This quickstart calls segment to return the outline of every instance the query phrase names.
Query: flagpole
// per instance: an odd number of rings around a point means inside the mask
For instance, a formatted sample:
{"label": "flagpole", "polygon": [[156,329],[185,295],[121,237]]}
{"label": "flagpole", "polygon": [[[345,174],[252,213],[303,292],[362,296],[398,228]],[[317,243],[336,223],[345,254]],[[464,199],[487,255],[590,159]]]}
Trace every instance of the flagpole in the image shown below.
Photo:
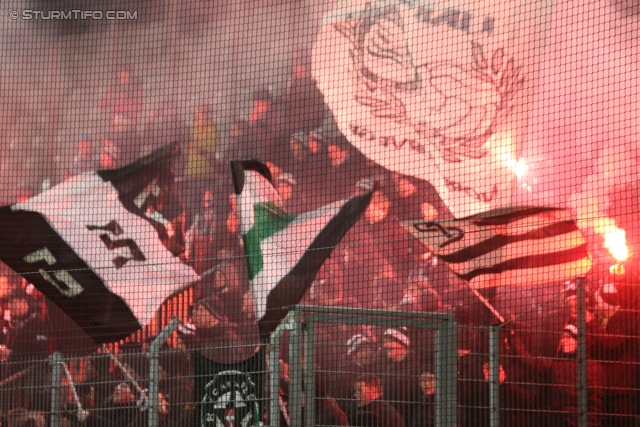
{"label": "flagpole", "polygon": [[64,361],[59,362],[63,369],[73,396],[74,403],[76,404],[76,412],[78,419],[82,418],[87,416],[88,414],[83,408],[72,377],[67,365]]}
{"label": "flagpole", "polygon": [[[511,173],[511,169],[507,165],[506,169],[510,179],[510,184],[503,189],[497,200],[497,206],[492,203],[492,209],[503,207],[513,206],[514,195],[517,187],[517,177],[515,173]],[[505,318],[497,310],[476,288],[471,285],[471,282],[467,282],[469,287],[473,293],[490,311],[501,323],[505,323]],[[518,134],[515,138],[516,140],[512,146],[512,151],[510,154],[513,160],[517,161],[520,157],[523,149],[522,144],[523,137]],[[497,278],[498,283],[493,283],[494,286],[498,286],[502,285],[501,278]]]}
{"label": "flagpole", "polygon": [[505,319],[495,308],[485,297],[481,295],[479,291],[471,286],[470,281],[469,283],[469,287],[470,289],[474,294],[492,313],[501,323],[505,323],[506,321]]}
{"label": "flagpole", "polygon": [[107,347],[103,346],[103,349],[109,356],[123,373],[125,376],[132,384],[143,399],[145,403],[148,403],[148,397],[146,393],[117,358],[113,353],[109,351]]}
{"label": "flagpole", "polygon": [[34,366],[30,366],[21,371],[18,372],[0,381],[0,388],[3,388],[8,384],[14,381],[19,379],[29,372],[34,369]]}

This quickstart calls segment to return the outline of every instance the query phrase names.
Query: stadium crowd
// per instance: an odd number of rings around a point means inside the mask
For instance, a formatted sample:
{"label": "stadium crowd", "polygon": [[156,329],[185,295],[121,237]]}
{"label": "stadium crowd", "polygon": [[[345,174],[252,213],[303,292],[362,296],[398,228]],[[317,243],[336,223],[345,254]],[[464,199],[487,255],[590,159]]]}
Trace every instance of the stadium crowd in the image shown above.
{"label": "stadium crowd", "polygon": [[[337,129],[309,70],[309,57],[301,54],[295,61],[286,92],[279,98],[265,89],[256,89],[248,119],[232,122],[229,142],[224,149],[210,103],[198,106],[191,129],[180,141],[183,156],[174,171],[179,204],[158,200],[148,206],[149,216],[158,211],[168,220],[166,242],[204,278],[196,287],[187,320],[161,352],[160,417],[161,426],[194,426],[198,402],[194,401],[192,351],[201,351],[204,336],[228,350],[209,349],[209,356],[225,363],[251,354],[238,355],[255,334],[253,311],[228,161],[239,158],[258,158],[269,166],[284,209],[299,214],[358,193],[375,189],[373,199],[363,218],[349,232],[320,270],[302,304],[405,311],[455,313],[458,324],[458,424],[462,427],[489,426],[488,325],[497,322],[494,314],[398,223],[402,220],[430,220],[451,217],[430,183],[384,170],[353,148]],[[148,340],[123,342],[112,355],[104,350],[76,359],[57,408],[51,408],[51,367],[47,358],[56,347],[56,332],[49,327],[49,307],[40,292],[5,270],[3,280],[2,424],[13,427],[46,427],[50,411],[57,411],[60,425],[147,426],[144,395],[149,386]],[[326,323],[316,329],[316,425],[422,427],[435,425],[435,336],[432,330]],[[483,291],[484,296],[503,312],[509,321],[501,327],[500,358],[500,425],[524,427],[540,425],[577,426],[578,414],[576,283],[552,283],[546,291],[557,300],[539,301],[523,287]],[[633,284],[590,281],[587,317],[589,426],[627,427],[640,421],[638,297]],[[78,136],[78,152],[64,176],[122,166],[169,141],[162,123],[152,120],[142,129],[139,124],[143,93],[125,66],[99,106],[109,113],[111,130],[98,144],[85,132]],[[279,381],[282,401],[281,424],[288,424],[289,367],[286,335],[282,341]],[[22,185],[18,202],[36,194],[34,189]],[[525,309],[508,305],[514,301],[525,301]]]}

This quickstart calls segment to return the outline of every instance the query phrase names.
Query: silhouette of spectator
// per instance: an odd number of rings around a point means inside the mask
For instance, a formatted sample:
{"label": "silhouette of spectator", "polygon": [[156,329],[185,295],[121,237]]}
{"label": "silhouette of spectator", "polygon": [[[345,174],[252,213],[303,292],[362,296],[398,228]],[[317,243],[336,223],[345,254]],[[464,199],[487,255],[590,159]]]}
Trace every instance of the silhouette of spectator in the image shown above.
{"label": "silhouette of spectator", "polygon": [[73,162],[69,168],[65,173],[65,180],[75,175],[93,171],[99,168],[100,164],[99,153],[94,152],[93,144],[91,140],[91,135],[87,133],[78,134],[77,145],[78,151],[74,158]]}
{"label": "silhouette of spectator", "polygon": [[[344,277],[339,263],[331,256],[325,262],[316,276],[309,292],[310,298],[309,303],[313,305],[358,308],[359,304],[353,299],[346,299],[344,291]],[[324,369],[335,371],[340,361],[340,351],[346,341],[355,331],[355,327],[347,324],[326,322],[317,324],[315,332],[316,357],[315,362]]]}
{"label": "silhouette of spectator", "polygon": [[[251,298],[246,301],[247,292],[250,296],[248,283],[240,279],[247,273],[243,269],[245,264],[242,258],[234,257],[224,249],[215,254],[216,262],[214,266],[195,287],[194,301],[215,298],[224,309],[223,314],[233,323],[238,325],[239,333],[246,337],[252,332],[244,329],[250,323],[255,330],[255,321]],[[251,303],[251,307],[244,307],[247,303]]]}
{"label": "silhouette of spectator", "polygon": [[367,308],[382,309],[387,310],[396,309],[402,297],[402,284],[394,277],[392,270],[386,272],[383,270],[374,275],[371,285],[369,288],[369,293],[367,297],[361,296],[361,303]]}
{"label": "silhouette of spectator", "polygon": [[417,410],[418,414],[415,419],[415,426],[428,427],[433,427],[435,424],[435,405],[436,383],[436,378],[434,374],[430,372],[425,372],[421,374],[419,382],[422,394],[421,395],[422,399]]}
{"label": "silhouette of spectator", "polygon": [[244,146],[248,148],[247,157],[256,158],[265,162],[280,163],[286,156],[289,133],[286,132],[287,124],[289,120],[286,109],[278,99],[274,99],[269,90],[262,88],[255,91],[253,95],[253,104],[252,109],[249,115],[248,127],[245,137],[246,140]]}
{"label": "silhouette of spectator", "polygon": [[274,159],[275,139],[271,120],[274,101],[270,92],[266,88],[262,88],[255,91],[252,98],[252,108],[249,115],[248,128],[244,136],[246,143],[247,153],[248,157],[256,158],[264,162]]}
{"label": "silhouette of spectator", "polygon": [[115,143],[121,156],[119,166],[129,163],[138,157],[140,148],[137,136],[138,118],[143,109],[143,102],[142,85],[133,77],[131,68],[127,65],[120,65],[118,69],[116,79],[100,102],[99,107],[104,111],[108,112],[111,130],[112,139]]}
{"label": "silhouette of spectator", "polygon": [[317,155],[323,151],[324,147],[324,138],[322,134],[319,130],[314,130],[309,132],[306,147],[311,155]]}
{"label": "silhouette of spectator", "polygon": [[[287,172],[278,174],[274,181],[274,185],[280,198],[281,208],[288,212],[299,212],[301,207],[299,202],[300,202],[298,191],[293,191],[297,189],[297,182],[293,175]],[[293,197],[295,193],[296,197]]]}
{"label": "silhouette of spectator", "polygon": [[63,405],[64,410],[59,415],[59,425],[66,427],[107,427],[107,421],[100,416],[96,415],[93,411],[89,411],[83,406],[82,410],[79,410],[75,402]]}
{"label": "silhouette of spectator", "polygon": [[[320,195],[317,191],[317,181],[321,181],[321,177],[314,176],[314,173],[321,173],[324,177],[324,172],[322,159],[322,155],[312,155],[308,147],[309,138],[307,134],[297,133],[288,137],[282,149],[282,154],[272,162],[285,173],[290,174],[297,183],[296,188],[294,212],[299,212],[308,211],[325,204],[323,199],[316,200]],[[314,197],[312,201],[307,199],[312,193]]]}
{"label": "silhouette of spectator", "polygon": [[379,362],[380,358],[375,337],[371,335],[367,328],[363,326],[361,332],[355,334],[348,339],[344,345],[344,349],[335,353],[336,358],[340,355],[341,359],[336,370],[329,373],[328,378],[328,393],[335,398],[337,402],[344,410],[348,409],[354,395],[354,390],[355,380],[358,375],[368,373],[375,373]]}
{"label": "silhouette of spectator", "polygon": [[412,345],[407,328],[390,328],[384,331],[382,339],[385,358],[379,374],[385,391],[385,399],[396,408],[403,418],[407,426],[413,426],[419,416],[419,404],[421,400],[421,394],[419,381],[421,373],[434,371],[425,367],[424,363],[416,352],[411,349]]}
{"label": "silhouette of spectator", "polygon": [[373,238],[378,242],[380,250],[389,261],[401,280],[405,280],[416,264],[416,256],[424,253],[424,247],[417,239],[413,238],[400,224],[401,219],[394,214],[392,209],[393,205],[391,196],[394,192],[394,187],[390,185],[389,174],[384,174],[384,185],[376,192],[365,214],[365,218]]}
{"label": "silhouette of spectator", "polygon": [[19,407],[15,407],[10,410],[7,415],[7,425],[10,427],[23,427],[29,418],[28,412],[25,408]]}
{"label": "silhouette of spectator", "polygon": [[408,281],[406,289],[398,306],[398,309],[402,311],[415,311],[436,312],[442,308],[442,302],[438,293],[426,279],[417,277],[414,277]]}
{"label": "silhouette of spectator", "polygon": [[[490,382],[490,376],[488,358],[488,338],[485,333],[485,328],[463,328],[465,337],[459,351],[458,366],[458,393],[460,413],[460,424],[464,426],[490,426],[489,394]],[[500,425],[511,426],[530,426],[532,410],[544,407],[542,396],[538,392],[538,388],[535,383],[541,379],[535,376],[537,372],[530,367],[522,363],[522,359],[512,353],[508,338],[520,328],[514,323],[509,323],[510,328],[505,330],[501,338],[499,370],[498,374],[500,407]],[[523,334],[520,329],[517,334]]]}
{"label": "silhouette of spectator", "polygon": [[103,141],[101,150],[99,156],[99,165],[100,169],[112,169],[117,167],[119,162],[119,154],[118,149],[114,142],[110,139],[106,138]]}
{"label": "silhouette of spectator", "polygon": [[108,111],[111,125],[115,131],[123,131],[129,129],[135,129],[138,123],[138,117],[143,107],[142,85],[133,78],[131,68],[127,65],[121,65],[118,70],[116,79],[100,102],[99,107],[104,111]]}
{"label": "silhouette of spectator", "polygon": [[593,335],[593,345],[590,350],[591,356],[602,364],[606,381],[605,388],[603,410],[606,414],[603,420],[607,426],[629,426],[634,425],[634,417],[638,413],[637,406],[634,402],[634,385],[640,359],[640,341],[638,334],[640,323],[634,302],[638,302],[636,284],[616,283],[605,283],[598,288],[595,294],[597,313],[597,318],[595,322],[600,329]]}
{"label": "silhouette of spectator", "polygon": [[[438,313],[442,308],[442,302],[439,294],[428,281],[417,279],[410,280],[406,291],[397,307],[398,311]],[[427,328],[408,328],[407,333],[412,343],[415,343],[413,350],[416,354],[425,368],[432,371],[436,368],[433,364],[435,358],[435,331]]]}
{"label": "silhouette of spectator", "polygon": [[14,408],[9,412],[8,417],[8,427],[44,427],[47,425],[45,416],[43,412],[38,410],[29,410],[25,408]]}
{"label": "silhouette of spectator", "polygon": [[182,350],[167,348],[161,352],[159,361],[161,370],[161,378],[159,386],[160,391],[168,403],[167,425],[185,425],[193,419],[193,410],[192,406],[194,391],[194,381],[188,353]]}
{"label": "silhouette of spectator", "polygon": [[[185,323],[179,326],[176,332],[177,332],[176,349],[187,350],[188,353],[197,347],[196,332],[196,328],[195,324],[191,321],[185,321]],[[189,319],[193,318],[192,317],[192,307],[189,307]]]}
{"label": "silhouette of spectator", "polygon": [[187,218],[186,210],[179,190],[173,178],[173,168],[169,173],[158,178],[157,184],[160,190],[157,196],[152,194],[147,197],[141,208],[145,212],[145,216],[152,222],[163,244],[174,256],[183,257],[185,249],[185,237]]}
{"label": "silhouette of spectator", "polygon": [[[545,406],[545,398],[542,394],[544,379],[537,375],[536,371],[524,363],[514,350],[511,343],[513,335],[520,334],[524,343],[532,338],[525,336],[530,330],[519,322],[512,320],[503,326],[500,345],[500,425],[507,427],[523,427],[540,425],[544,423],[540,412],[534,410]],[[487,362],[483,366],[484,378],[488,381],[489,371]],[[488,396],[488,390],[484,393]]]}
{"label": "silhouette of spectator", "polygon": [[22,288],[17,288],[9,295],[7,306],[10,316],[7,334],[7,347],[11,352],[8,359],[12,375],[27,368],[32,368],[24,377],[23,386],[26,390],[26,397],[28,401],[27,408],[45,411],[49,411],[50,399],[50,391],[46,388],[50,383],[50,368],[47,358],[49,354],[50,340],[50,331],[48,323],[43,319],[40,307]]}
{"label": "silhouette of spectator", "polygon": [[[551,416],[551,425],[573,427],[578,426],[578,366],[576,357],[577,343],[577,329],[575,325],[567,324],[561,334],[557,349],[557,357],[532,356],[518,335],[512,336],[511,341],[516,353],[523,357],[522,361],[538,371],[550,373],[554,379],[551,388],[551,410],[555,411]],[[602,390],[605,380],[603,367],[596,361],[588,360],[587,365],[588,399],[588,426],[601,426],[602,399]]]}
{"label": "silhouette of spectator", "polygon": [[[417,178],[394,173],[392,179],[392,190],[388,192],[391,202],[391,215],[396,217],[400,220],[435,220],[437,216],[448,217],[449,215],[448,211],[442,202],[435,188],[428,182]],[[434,210],[426,218],[424,207],[429,206]]]}
{"label": "silhouette of spectator", "polygon": [[308,135],[302,132],[298,132],[291,135],[289,139],[289,147],[294,160],[297,162],[300,162],[305,159],[308,154]]}
{"label": "silhouette of spectator", "polygon": [[158,110],[152,109],[148,113],[147,120],[141,133],[142,137],[142,146],[140,155],[143,156],[170,143],[178,141],[184,141],[188,140],[187,134],[188,128],[184,126],[174,117],[168,117],[164,115],[162,109]]}
{"label": "silhouette of spectator", "polygon": [[127,382],[119,382],[113,389],[112,395],[109,399],[104,412],[106,421],[108,425],[116,426],[139,427],[144,427],[148,423],[147,419],[148,413],[140,410],[139,402],[140,396],[138,396],[131,385]]}
{"label": "silhouette of spectator", "polygon": [[189,260],[195,271],[200,274],[210,269],[218,262],[217,258],[217,253],[220,248],[219,235],[219,221],[217,209],[212,188],[209,187],[204,189],[202,196],[202,208],[195,216],[192,224],[185,236],[185,258]]}
{"label": "silhouette of spectator", "polygon": [[[564,297],[564,303],[563,324],[576,324],[577,320],[577,290],[575,280],[571,280],[564,283],[563,295]],[[590,358],[592,355],[593,348],[601,335],[605,332],[600,322],[594,307],[590,304],[588,299],[586,312],[585,312],[587,328],[587,347]]]}
{"label": "silhouette of spectator", "polygon": [[316,209],[341,199],[349,197],[353,191],[353,187],[349,187],[348,181],[337,175],[337,171],[331,170],[326,144],[324,137],[319,131],[313,131],[309,133],[296,133],[290,136],[288,143],[289,162],[282,162],[278,163],[285,171],[291,173],[299,183],[299,190],[297,198],[301,206],[296,210],[305,211]]}
{"label": "silhouette of spectator", "polygon": [[95,354],[84,358],[85,362],[82,381],[77,386],[77,391],[84,409],[92,411],[98,416],[104,416],[103,409],[107,404],[116,383],[116,378],[110,370],[110,365],[111,361],[107,355],[99,354]]}
{"label": "silhouette of spectator", "polygon": [[[333,397],[328,394],[324,375],[318,372],[318,367],[315,374],[315,397],[314,401],[315,407],[315,425],[320,426],[350,426],[345,412],[340,407]],[[280,359],[279,381],[280,395],[282,406],[280,421],[280,425],[288,425],[290,417],[289,415],[290,411],[288,404],[289,390],[290,383],[289,366],[284,360]],[[304,391],[303,392],[302,412],[301,417],[304,426],[306,424],[305,415],[305,411],[308,400]]]}
{"label": "silhouette of spectator", "polygon": [[203,355],[214,362],[227,364],[240,362],[249,359],[257,350],[254,346],[259,343],[259,336],[255,335],[246,335],[239,329],[237,324],[230,321],[225,313],[226,309],[221,300],[214,296],[208,296],[193,302],[192,317],[195,328],[195,348]]}
{"label": "silhouette of spectator", "polygon": [[293,63],[292,76],[287,85],[284,100],[289,119],[288,126],[288,135],[298,132],[308,133],[321,126],[325,118],[326,113],[323,94],[319,89],[315,81],[311,76],[311,56],[309,51],[302,50],[296,53]]}
{"label": "silhouette of spectator", "polygon": [[348,414],[349,421],[352,426],[367,427],[404,427],[405,423],[400,413],[383,398],[383,392],[387,395],[382,382],[375,374],[364,374],[358,376],[354,383],[354,389],[355,407]]}
{"label": "silhouette of spectator", "polygon": [[230,145],[227,149],[226,153],[226,157],[232,159],[238,159],[249,158],[251,155],[251,142],[248,137],[250,125],[248,121],[237,119],[230,124]]}
{"label": "silhouette of spectator", "polygon": [[320,178],[325,180],[322,186],[318,185],[319,189],[323,190],[321,194],[324,200],[333,201],[328,199],[333,199],[338,200],[352,195],[357,183],[366,178],[370,178],[374,175],[375,170],[369,167],[366,157],[349,144],[345,137],[341,135],[325,138],[324,143],[326,150],[327,161],[323,165],[324,173],[316,173]]}
{"label": "silhouette of spectator", "polygon": [[184,178],[187,183],[183,196],[187,204],[197,212],[201,212],[202,206],[201,194],[205,189],[214,187],[216,175],[221,171],[216,171],[217,161],[216,157],[220,142],[220,135],[213,117],[213,107],[206,103],[197,107],[195,114],[195,118],[191,132],[190,139],[184,150],[186,162],[184,173]]}

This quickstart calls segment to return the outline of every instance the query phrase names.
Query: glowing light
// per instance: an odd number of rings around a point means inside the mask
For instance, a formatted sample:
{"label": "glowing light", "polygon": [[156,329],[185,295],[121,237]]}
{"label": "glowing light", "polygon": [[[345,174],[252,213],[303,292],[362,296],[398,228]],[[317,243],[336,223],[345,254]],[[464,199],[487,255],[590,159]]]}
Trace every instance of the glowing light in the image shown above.
{"label": "glowing light", "polygon": [[619,262],[626,260],[629,256],[629,249],[626,243],[626,232],[615,225],[614,221],[608,218],[604,218],[596,222],[595,227],[596,231],[604,237],[604,245],[613,257]]}
{"label": "glowing light", "polygon": [[625,271],[624,265],[618,263],[611,266],[610,265],[609,272],[613,275],[622,275],[626,272]]}
{"label": "glowing light", "polygon": [[623,261],[627,259],[629,255],[629,250],[626,244],[626,235],[625,231],[621,229],[618,229],[604,235],[605,241],[604,245],[609,251],[614,258],[619,261]]}
{"label": "glowing light", "polygon": [[512,170],[512,172],[516,175],[518,179],[522,179],[525,175],[527,171],[527,166],[523,158],[517,160],[512,158],[505,160],[505,163],[508,168]]}
{"label": "glowing light", "polygon": [[516,163],[516,164],[513,170],[516,175],[519,179],[523,178],[527,171],[527,166],[523,159],[521,157]]}

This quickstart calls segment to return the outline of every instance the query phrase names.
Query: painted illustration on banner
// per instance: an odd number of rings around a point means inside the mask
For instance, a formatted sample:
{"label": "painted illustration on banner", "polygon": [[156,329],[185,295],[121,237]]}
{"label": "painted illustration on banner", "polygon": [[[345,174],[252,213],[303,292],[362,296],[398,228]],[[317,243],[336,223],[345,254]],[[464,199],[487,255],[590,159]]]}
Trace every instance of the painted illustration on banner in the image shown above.
{"label": "painted illustration on banner", "polygon": [[392,4],[385,2],[369,2],[357,5],[343,3],[326,17],[314,50],[313,72],[341,131],[351,143],[372,160],[390,170],[430,181],[454,215],[460,217],[507,204],[513,173],[510,166],[515,159],[526,111],[528,66],[523,50],[528,44],[527,24],[516,4],[496,6],[481,3],[471,6],[407,2]]}

